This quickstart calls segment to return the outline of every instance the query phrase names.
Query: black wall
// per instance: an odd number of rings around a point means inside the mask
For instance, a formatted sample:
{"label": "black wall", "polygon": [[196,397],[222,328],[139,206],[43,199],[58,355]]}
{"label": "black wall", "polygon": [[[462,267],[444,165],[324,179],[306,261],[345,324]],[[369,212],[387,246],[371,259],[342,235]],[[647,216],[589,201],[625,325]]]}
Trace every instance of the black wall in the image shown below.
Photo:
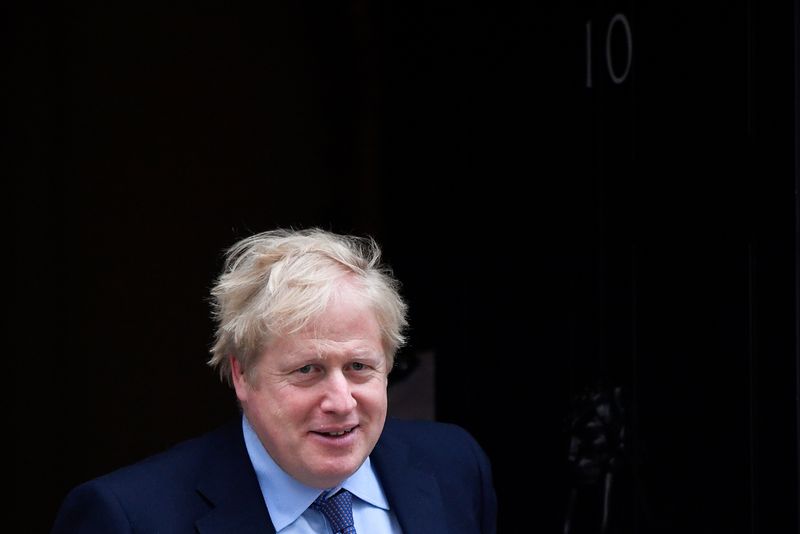
{"label": "black wall", "polygon": [[615,459],[608,532],[796,532],[798,527],[798,425],[796,88],[797,5],[765,6],[743,1],[681,6],[618,2],[559,2],[474,6],[460,2],[241,7],[189,6],[157,16],[78,3],[11,19],[10,95],[6,99],[13,134],[7,148],[15,211],[13,353],[16,515],[25,531],[46,531],[69,487],[213,427],[236,413],[233,396],[204,364],[213,333],[206,299],[224,248],[246,234],[278,226],[318,225],[338,231],[373,234],[382,244],[411,305],[411,342],[403,357],[432,352],[436,358],[436,417],[463,425],[486,447],[495,468],[502,532],[562,532],[569,516],[573,532],[599,532],[603,478],[575,471],[567,456],[575,410],[585,392],[619,392],[622,446],[602,450]]}

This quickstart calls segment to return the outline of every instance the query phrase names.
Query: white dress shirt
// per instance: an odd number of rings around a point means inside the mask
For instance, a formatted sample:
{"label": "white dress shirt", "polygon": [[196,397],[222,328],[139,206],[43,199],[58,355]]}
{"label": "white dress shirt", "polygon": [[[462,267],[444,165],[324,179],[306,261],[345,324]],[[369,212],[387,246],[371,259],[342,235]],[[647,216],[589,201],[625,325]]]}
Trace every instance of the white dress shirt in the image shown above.
{"label": "white dress shirt", "polygon": [[[262,494],[277,534],[310,534],[331,533],[331,529],[321,512],[309,508],[310,504],[319,496],[321,490],[307,486],[294,479],[275,463],[261,443],[246,417],[242,417],[243,432],[246,448],[257,477]],[[324,491],[334,493],[343,487],[353,494],[352,505],[354,524],[357,532],[368,534],[402,534],[400,527],[394,514],[390,509],[388,502],[368,457],[358,470],[340,485]]]}

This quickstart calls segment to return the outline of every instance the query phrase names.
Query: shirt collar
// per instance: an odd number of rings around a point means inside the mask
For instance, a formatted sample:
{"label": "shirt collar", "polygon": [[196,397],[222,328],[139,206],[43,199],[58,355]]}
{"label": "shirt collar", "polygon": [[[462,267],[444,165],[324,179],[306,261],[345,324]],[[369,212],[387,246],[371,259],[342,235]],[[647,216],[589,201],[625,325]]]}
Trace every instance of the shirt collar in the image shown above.
{"label": "shirt collar", "polygon": [[340,486],[333,488],[329,491],[330,496],[334,494],[342,488],[347,490],[355,496],[371,505],[385,510],[389,510],[388,502],[381,486],[371,465],[370,459],[368,456],[365,461],[357,471],[343,482]]}
{"label": "shirt collar", "polygon": [[[246,417],[242,416],[242,426],[245,444],[274,527],[278,531],[297,520],[320,494],[320,490],[305,485],[295,479],[278,466],[263,446]],[[329,489],[327,493],[332,494],[342,488],[346,489],[360,499],[373,506],[389,510],[388,502],[368,457],[355,473],[348,478],[339,486]]]}

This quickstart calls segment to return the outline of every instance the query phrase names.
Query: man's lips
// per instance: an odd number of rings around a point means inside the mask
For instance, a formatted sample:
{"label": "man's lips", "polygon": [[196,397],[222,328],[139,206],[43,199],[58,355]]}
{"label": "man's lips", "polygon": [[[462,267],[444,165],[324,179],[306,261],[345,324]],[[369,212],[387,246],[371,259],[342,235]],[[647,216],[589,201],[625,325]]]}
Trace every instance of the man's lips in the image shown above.
{"label": "man's lips", "polygon": [[360,425],[338,425],[334,427],[324,427],[319,429],[313,430],[310,432],[324,436],[336,437],[340,437],[350,433]]}

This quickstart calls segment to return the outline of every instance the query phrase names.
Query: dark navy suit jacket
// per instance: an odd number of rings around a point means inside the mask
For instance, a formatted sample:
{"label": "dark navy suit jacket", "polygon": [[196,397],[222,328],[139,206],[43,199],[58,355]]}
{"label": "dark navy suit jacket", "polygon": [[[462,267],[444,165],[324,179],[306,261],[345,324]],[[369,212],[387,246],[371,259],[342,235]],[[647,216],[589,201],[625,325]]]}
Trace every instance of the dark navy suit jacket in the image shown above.
{"label": "dark navy suit jacket", "polygon": [[[214,432],[178,445],[165,452],[86,483],[71,491],[62,505],[52,530],[52,534],[115,533],[161,533],[242,534],[275,532],[243,441],[241,421],[238,420]],[[405,534],[494,533],[496,529],[496,500],[488,459],[474,439],[460,427],[438,423],[387,419],[383,433],[370,457],[390,504]]]}

